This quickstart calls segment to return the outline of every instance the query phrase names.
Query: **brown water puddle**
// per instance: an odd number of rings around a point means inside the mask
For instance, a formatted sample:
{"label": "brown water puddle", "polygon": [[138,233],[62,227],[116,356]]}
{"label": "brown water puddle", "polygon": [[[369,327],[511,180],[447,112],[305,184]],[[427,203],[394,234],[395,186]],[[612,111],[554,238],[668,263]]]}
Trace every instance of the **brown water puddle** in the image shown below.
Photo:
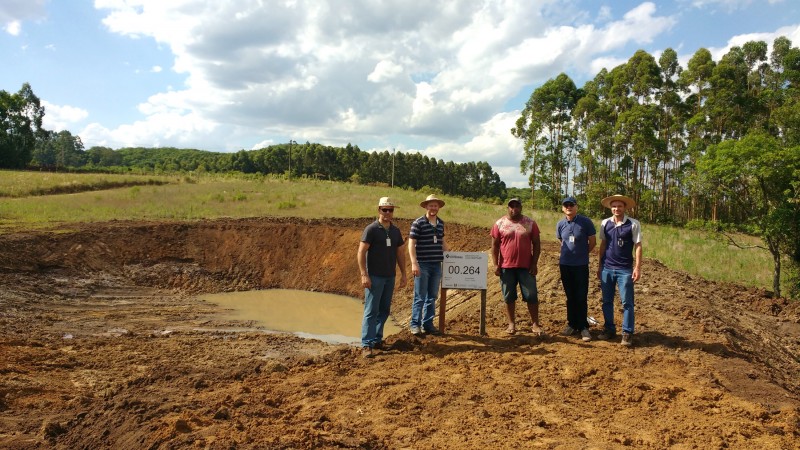
{"label": "brown water puddle", "polygon": [[[341,343],[356,344],[360,342],[361,324],[363,316],[363,304],[361,300],[349,297],[332,294],[297,290],[274,289],[202,295],[200,298],[218,305],[225,311],[221,314],[226,320],[252,321],[271,331],[294,333],[300,337],[317,339],[331,343]],[[397,333],[402,329],[390,319],[385,325],[384,337]]]}

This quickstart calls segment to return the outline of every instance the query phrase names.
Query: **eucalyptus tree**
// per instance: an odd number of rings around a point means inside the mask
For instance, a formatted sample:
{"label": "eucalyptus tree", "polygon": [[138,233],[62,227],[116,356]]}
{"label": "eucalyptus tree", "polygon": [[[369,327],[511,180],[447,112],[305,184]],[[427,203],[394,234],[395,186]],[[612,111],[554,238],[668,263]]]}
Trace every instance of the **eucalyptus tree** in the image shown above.
{"label": "eucalyptus tree", "polygon": [[688,110],[689,117],[686,122],[686,153],[681,175],[684,183],[683,189],[688,193],[688,201],[682,214],[687,220],[702,216],[701,205],[705,190],[701,180],[697,177],[696,168],[696,162],[710,143],[707,117],[704,109],[712,90],[711,80],[716,65],[709,50],[701,47],[689,60],[686,68],[679,76],[679,85],[688,91],[688,95],[685,100]]}
{"label": "eucalyptus tree", "polygon": [[617,149],[625,164],[621,166],[625,171],[625,184],[622,189],[635,199],[639,205],[638,211],[653,208],[652,200],[641,197],[648,184],[647,159],[655,159],[663,144],[658,138],[659,112],[655,96],[659,92],[662,82],[660,68],[652,55],[640,49],[626,63],[615,79],[617,95],[630,97],[627,102],[619,101],[627,107],[620,111],[616,124],[616,141]]}
{"label": "eucalyptus tree", "polygon": [[599,214],[603,212],[599,203],[609,190],[610,167],[609,162],[612,156],[614,145],[614,112],[612,106],[608,100],[608,84],[609,78],[608,71],[604,68],[596,75],[594,79],[587,82],[581,89],[582,95],[577,102],[573,111],[577,138],[584,143],[578,150],[578,157],[580,164],[580,169],[575,178],[576,187],[584,196],[584,205],[583,210],[588,214]]}
{"label": "eucalyptus tree", "polygon": [[800,145],[800,49],[791,46],[791,42],[785,38],[777,38],[774,43],[771,59],[775,79],[772,83],[780,89],[780,98],[773,104],[771,119],[777,129],[775,134],[781,138],[785,145]]}
{"label": "eucalyptus tree", "polygon": [[0,89],[0,168],[23,168],[30,162],[32,153],[36,144],[36,136],[43,133],[42,124],[45,111],[38,98],[34,93],[29,83],[24,83],[19,91],[13,94]]}
{"label": "eucalyptus tree", "polygon": [[575,150],[577,142],[576,130],[571,116],[572,111],[581,95],[574,82],[563,72],[554,79],[549,80],[533,92],[511,132],[516,137],[523,140],[524,155],[520,165],[521,174],[531,173],[531,191],[533,200],[537,184],[550,194],[550,198],[555,204],[562,195],[568,192],[569,163]]}
{"label": "eucalyptus tree", "polygon": [[683,69],[679,63],[677,53],[671,48],[667,48],[659,58],[662,79],[661,88],[657,94],[659,109],[659,139],[663,144],[655,155],[655,167],[651,167],[654,177],[660,177],[660,206],[657,217],[661,220],[667,220],[675,216],[674,200],[680,197],[680,184],[682,161],[685,156],[686,145],[685,134],[685,123],[688,117],[688,108],[683,99],[687,91],[679,82]]}

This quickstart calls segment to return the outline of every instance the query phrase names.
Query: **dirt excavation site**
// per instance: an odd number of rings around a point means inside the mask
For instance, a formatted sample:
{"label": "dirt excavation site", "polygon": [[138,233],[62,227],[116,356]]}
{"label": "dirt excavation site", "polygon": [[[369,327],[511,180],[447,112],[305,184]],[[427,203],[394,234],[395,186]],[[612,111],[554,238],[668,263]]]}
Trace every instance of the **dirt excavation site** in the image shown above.
{"label": "dirt excavation site", "polygon": [[[601,330],[595,325],[591,342],[559,335],[565,324],[566,306],[558,274],[558,247],[546,237],[538,277],[544,338],[530,334],[528,312],[519,307],[518,334],[508,337],[498,279],[491,274],[487,293],[486,336],[479,335],[480,291],[449,291],[444,336],[415,337],[407,331],[414,285],[396,291],[392,313],[402,331],[385,339],[387,347],[368,360],[355,345],[329,343],[261,329],[256,322],[223,320],[221,308],[200,298],[207,293],[279,288],[324,292],[362,298],[355,255],[362,229],[372,219],[316,220],[258,218],[213,220],[189,223],[119,222],[74,225],[70,230],[23,232],[0,235],[0,449],[169,449],[173,448],[358,449],[615,449],[795,449],[800,447],[800,309],[797,302],[773,298],[762,290],[712,282],[670,270],[653,259],[644,260],[642,280],[636,285],[636,334],[633,348],[595,339]],[[481,252],[490,249],[489,229],[447,224],[447,238],[451,251]],[[601,318],[599,285],[592,279],[589,310],[594,317]],[[410,222],[398,222],[405,236]],[[322,307],[316,314],[323,320],[327,312]]]}

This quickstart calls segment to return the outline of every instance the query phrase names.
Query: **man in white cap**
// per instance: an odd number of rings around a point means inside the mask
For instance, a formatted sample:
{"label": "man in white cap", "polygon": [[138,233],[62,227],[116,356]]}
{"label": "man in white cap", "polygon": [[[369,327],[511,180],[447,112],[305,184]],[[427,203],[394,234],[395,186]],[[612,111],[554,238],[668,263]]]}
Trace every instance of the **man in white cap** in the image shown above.
{"label": "man in white cap", "polygon": [[614,299],[616,286],[618,286],[623,312],[621,345],[631,346],[635,323],[634,306],[634,283],[641,278],[642,239],[640,222],[627,216],[626,212],[635,206],[635,201],[629,197],[617,194],[603,199],[600,203],[605,207],[611,209],[612,216],[603,220],[599,230],[600,245],[599,254],[600,258],[597,275],[601,283],[602,297],[602,309],[604,317],[604,332],[599,335],[599,339],[605,340],[614,338],[616,333],[614,318]]}
{"label": "man in white cap", "polygon": [[408,249],[414,278],[414,297],[412,305],[412,313],[410,321],[410,332],[415,335],[422,333],[438,335],[440,331],[434,326],[435,304],[438,294],[442,271],[443,252],[448,250],[444,240],[445,236],[444,221],[438,217],[439,209],[445,205],[444,201],[432,194],[419,204],[426,209],[426,214],[416,219],[411,225],[408,239],[409,243]]}
{"label": "man in white cap", "polygon": [[394,210],[397,206],[390,197],[381,197],[378,204],[378,219],[364,229],[358,249],[357,258],[361,279],[361,283],[365,290],[364,311],[361,338],[362,349],[364,357],[372,357],[374,348],[381,349],[384,325],[389,317],[396,276],[395,267],[399,267],[401,272],[400,287],[407,283],[406,274],[405,254],[403,248],[404,242],[399,228],[392,223]]}
{"label": "man in white cap", "polygon": [[512,335],[516,333],[515,317],[517,294],[517,285],[519,285],[523,300],[526,304],[531,317],[532,323],[531,331],[538,336],[544,335],[539,320],[538,292],[536,282],[536,276],[538,272],[538,262],[541,252],[540,231],[536,223],[533,219],[522,214],[522,202],[517,198],[512,198],[507,202],[508,214],[497,220],[491,229],[492,245],[492,257],[495,268],[495,274],[500,277],[502,294],[505,302],[508,322],[506,333]]}

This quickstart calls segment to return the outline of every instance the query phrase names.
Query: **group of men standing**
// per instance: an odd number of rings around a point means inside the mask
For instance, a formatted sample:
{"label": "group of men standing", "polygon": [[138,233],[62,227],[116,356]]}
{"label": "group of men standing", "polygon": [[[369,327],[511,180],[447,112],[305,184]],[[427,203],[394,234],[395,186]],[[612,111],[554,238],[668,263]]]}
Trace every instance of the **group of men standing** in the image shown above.
{"label": "group of men standing", "polygon": [[[623,311],[621,345],[631,346],[634,329],[634,284],[641,276],[642,239],[640,223],[625,213],[635,206],[635,200],[622,195],[613,195],[602,200],[602,205],[611,210],[612,215],[601,222],[599,233],[600,243],[597,276],[601,283],[604,330],[597,338],[604,340],[615,339],[614,298],[618,287]],[[364,315],[362,323],[362,350],[365,357],[373,357],[373,350],[383,347],[383,328],[389,316],[396,275],[395,266],[401,271],[400,286],[407,282],[404,242],[399,228],[392,223],[394,210],[397,206],[390,197],[382,197],[378,205],[378,219],[363,230],[357,258],[365,294]],[[516,315],[517,285],[531,317],[531,333],[542,336],[544,332],[539,320],[536,278],[541,250],[540,230],[534,220],[522,214],[522,203],[517,197],[507,201],[508,213],[494,223],[491,231],[492,243],[491,253],[496,275],[500,278],[508,325],[505,331],[511,335],[516,334]],[[447,250],[444,222],[437,215],[446,202],[431,195],[419,204],[427,212],[412,222],[408,240],[408,250],[414,282],[414,298],[409,326],[412,334],[440,334],[433,323],[442,270],[443,252]],[[566,197],[561,202],[564,218],[556,225],[556,235],[561,244],[559,262],[561,281],[566,295],[567,323],[561,335],[568,336],[579,333],[584,341],[591,341],[588,319],[589,258],[597,243],[598,232],[590,219],[578,213],[578,203],[574,197]]]}

